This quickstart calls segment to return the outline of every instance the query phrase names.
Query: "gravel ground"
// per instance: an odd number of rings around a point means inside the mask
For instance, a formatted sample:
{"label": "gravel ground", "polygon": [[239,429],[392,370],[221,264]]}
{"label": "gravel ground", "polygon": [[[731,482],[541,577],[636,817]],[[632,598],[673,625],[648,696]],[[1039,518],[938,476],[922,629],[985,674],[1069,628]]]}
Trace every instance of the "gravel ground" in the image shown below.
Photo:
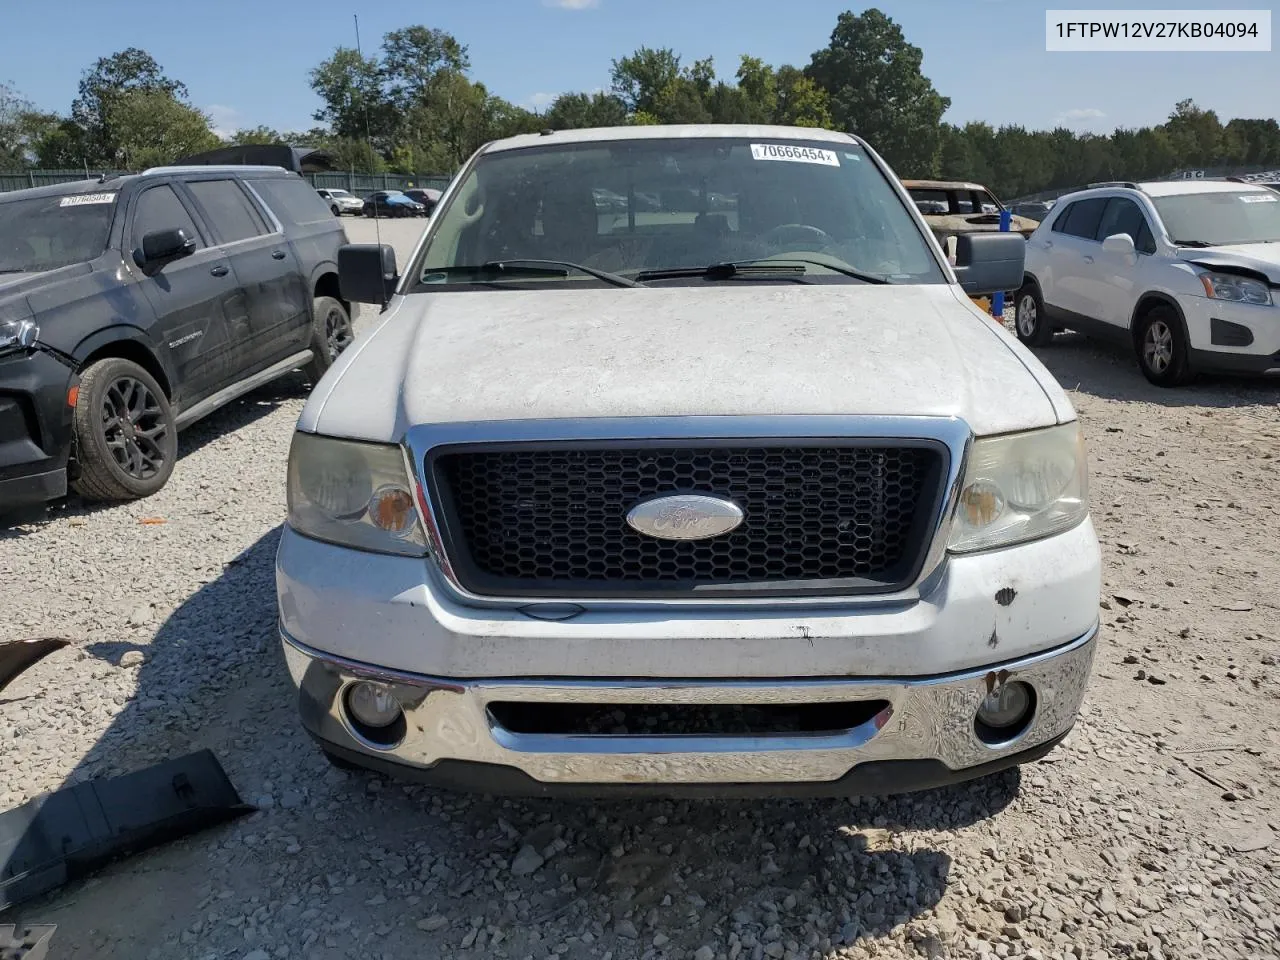
{"label": "gravel ground", "polygon": [[[767,803],[550,803],[455,796],[329,768],[298,727],[274,632],[272,560],[284,507],[284,460],[306,386],[287,380],[227,408],[182,436],[182,459],[165,491],[142,503],[99,509],[69,501],[0,534],[0,637],[67,636],[74,644],[31,669],[0,696],[0,810],[68,781],[123,772],[203,746],[214,749],[255,815],[129,859],[0,919],[57,923],[56,957],[198,958],[555,957],[619,960],[851,957],[1175,958],[1280,956],[1280,699],[1276,457],[1280,455],[1279,386],[1213,380],[1170,392],[1147,387],[1130,358],[1067,335],[1041,354],[1077,402],[1091,444],[1094,516],[1106,551],[1104,634],[1087,703],[1074,733],[1042,762],[967,786],[886,800]],[[384,224],[404,255],[420,224]],[[350,224],[351,239],[365,239],[369,224]]]}

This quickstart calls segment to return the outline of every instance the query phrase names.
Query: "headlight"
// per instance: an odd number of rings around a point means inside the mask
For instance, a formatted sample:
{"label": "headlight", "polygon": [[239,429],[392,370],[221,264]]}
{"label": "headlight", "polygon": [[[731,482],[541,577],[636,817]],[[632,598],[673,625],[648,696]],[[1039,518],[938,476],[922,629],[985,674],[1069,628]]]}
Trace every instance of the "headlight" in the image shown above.
{"label": "headlight", "polygon": [[1264,305],[1271,305],[1273,301],[1269,287],[1263,282],[1238,275],[1206,272],[1199,275],[1207,297],[1222,300]]}
{"label": "headlight", "polygon": [[425,555],[425,540],[415,504],[414,489],[401,449],[394,445],[349,441],[300,432],[295,433],[289,456],[287,489],[289,525],[300,533],[324,541],[377,552],[416,556]]}
{"label": "headlight", "polygon": [[1077,422],[1061,426],[998,437],[976,439],[972,445],[955,514],[949,548],[953,552],[970,552],[1000,547],[1064,531],[1082,522],[1088,514],[1087,467],[1082,435]]}
{"label": "headlight", "polygon": [[39,329],[31,319],[20,319],[0,323],[0,352],[6,352],[11,350],[28,348],[34,343],[39,334]]}

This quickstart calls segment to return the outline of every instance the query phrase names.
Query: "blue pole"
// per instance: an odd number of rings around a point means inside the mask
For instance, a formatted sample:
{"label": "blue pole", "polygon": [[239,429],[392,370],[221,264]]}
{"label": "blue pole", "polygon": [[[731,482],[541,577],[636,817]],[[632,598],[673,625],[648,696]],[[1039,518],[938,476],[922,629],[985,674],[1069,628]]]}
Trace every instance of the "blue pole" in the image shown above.
{"label": "blue pole", "polygon": [[[998,291],[993,295],[991,311],[992,316],[999,319],[1003,317],[1005,296],[1004,291]],[[1008,232],[1011,227],[1011,212],[1004,208],[1000,213],[999,228],[1001,232]]]}

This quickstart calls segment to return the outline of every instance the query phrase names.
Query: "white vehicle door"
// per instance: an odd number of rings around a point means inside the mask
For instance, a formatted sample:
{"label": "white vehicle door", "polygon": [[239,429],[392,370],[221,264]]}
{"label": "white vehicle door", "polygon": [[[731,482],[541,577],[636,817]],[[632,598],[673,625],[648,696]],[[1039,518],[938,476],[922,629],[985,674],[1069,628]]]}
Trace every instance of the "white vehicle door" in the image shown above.
{"label": "white vehicle door", "polygon": [[[1108,200],[1096,233],[1098,244],[1090,274],[1084,286],[1089,303],[1088,314],[1110,325],[1127,328],[1138,296],[1148,288],[1148,271],[1153,269],[1152,258],[1156,248],[1147,218],[1137,203],[1128,197],[1113,197]],[[1107,238],[1120,234],[1128,235],[1134,244],[1135,253],[1128,255],[1107,251],[1100,246]]]}
{"label": "white vehicle door", "polygon": [[1088,291],[1094,282],[1095,270],[1101,249],[1095,237],[1107,200],[1106,196],[1075,200],[1053,223],[1047,241],[1050,245],[1048,252],[1051,280],[1047,289],[1042,289],[1042,295],[1047,305],[1060,311],[1096,319],[1097,300]]}

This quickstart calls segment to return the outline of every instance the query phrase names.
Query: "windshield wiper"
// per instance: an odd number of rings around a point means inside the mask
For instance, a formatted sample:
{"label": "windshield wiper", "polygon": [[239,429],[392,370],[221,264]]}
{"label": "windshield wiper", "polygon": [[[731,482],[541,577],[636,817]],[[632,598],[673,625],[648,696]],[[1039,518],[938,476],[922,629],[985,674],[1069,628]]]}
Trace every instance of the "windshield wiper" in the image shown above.
{"label": "windshield wiper", "polygon": [[1175,246],[1198,248],[1206,248],[1221,245],[1207,241],[1201,240],[1173,240]]}
{"label": "windshield wiper", "polygon": [[820,266],[833,272],[869,283],[878,284],[889,283],[884,278],[862,273],[851,268],[842,267],[822,261],[800,257],[767,258],[716,263],[701,267],[677,267],[646,270],[637,274],[637,279],[647,280],[695,277],[714,281],[736,279],[802,278],[807,271],[804,264]]}
{"label": "windshield wiper", "polygon": [[886,284],[891,283],[886,278],[879,276],[862,272],[850,267],[841,266],[825,261],[801,257],[770,257],[755,261],[737,261],[736,264],[758,264],[762,266],[768,263],[790,263],[809,264],[822,267],[842,275],[857,279],[871,284]]}
{"label": "windshield wiper", "polygon": [[577,271],[618,287],[635,287],[644,285],[635,280],[616,274],[568,261],[522,258],[487,261],[477,268],[479,272],[509,272],[555,274],[568,275],[568,271]]}
{"label": "windshield wiper", "polygon": [[737,262],[724,262],[701,266],[657,268],[640,271],[637,275],[637,280],[654,280],[688,278],[701,278],[713,281],[734,279],[769,278],[800,278],[805,274],[805,267],[798,265],[755,265],[749,261]]}
{"label": "windshield wiper", "polygon": [[566,261],[513,258],[513,259],[489,261],[478,265],[457,265],[427,268],[423,272],[422,279],[437,274],[445,274],[451,277],[458,274],[465,274],[486,280],[476,282],[491,282],[493,278],[501,276],[553,276],[568,277],[571,271],[575,270],[616,286],[633,287],[643,285],[625,277]]}

